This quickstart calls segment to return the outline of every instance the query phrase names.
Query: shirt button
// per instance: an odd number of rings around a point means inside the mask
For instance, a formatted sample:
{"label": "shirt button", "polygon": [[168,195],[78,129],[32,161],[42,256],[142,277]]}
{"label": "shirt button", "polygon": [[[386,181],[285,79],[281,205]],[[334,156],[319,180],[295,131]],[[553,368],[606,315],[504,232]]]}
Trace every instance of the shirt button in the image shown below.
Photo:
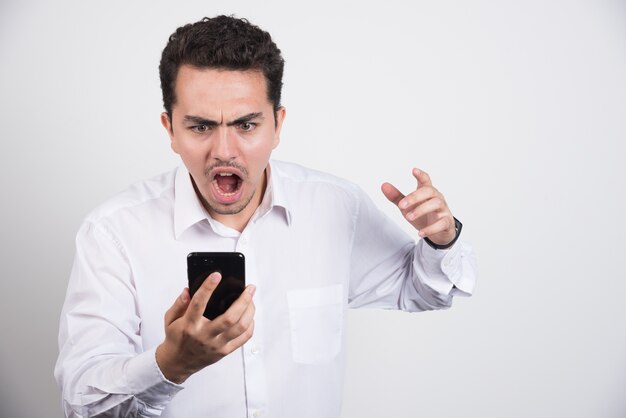
{"label": "shirt button", "polygon": [[242,246],[247,244],[248,240],[248,239],[244,236],[240,238],[239,242]]}
{"label": "shirt button", "polygon": [[256,345],[251,348],[251,353],[252,355],[256,355],[260,353],[261,349],[260,346]]}
{"label": "shirt button", "polygon": [[260,411],[256,411],[253,413],[253,417],[256,418],[260,418],[262,416],[262,412]]}

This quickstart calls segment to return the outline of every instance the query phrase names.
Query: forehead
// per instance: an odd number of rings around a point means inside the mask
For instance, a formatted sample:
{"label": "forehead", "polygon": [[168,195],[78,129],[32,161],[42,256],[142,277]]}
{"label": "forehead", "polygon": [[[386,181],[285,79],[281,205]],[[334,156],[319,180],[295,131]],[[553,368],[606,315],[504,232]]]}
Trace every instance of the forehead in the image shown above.
{"label": "forehead", "polygon": [[233,110],[233,108],[243,108],[247,111],[257,109],[271,104],[267,96],[267,89],[265,77],[261,71],[253,70],[244,71],[194,67],[187,65],[182,65],[178,72],[175,85],[176,101],[174,108],[179,108],[185,112],[199,112],[204,113],[208,112]]}

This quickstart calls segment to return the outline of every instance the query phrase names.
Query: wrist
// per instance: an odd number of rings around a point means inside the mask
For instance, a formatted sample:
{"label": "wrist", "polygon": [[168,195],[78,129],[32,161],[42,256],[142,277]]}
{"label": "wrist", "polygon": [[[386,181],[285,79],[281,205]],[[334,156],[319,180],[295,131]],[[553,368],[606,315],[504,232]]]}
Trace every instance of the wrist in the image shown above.
{"label": "wrist", "polygon": [[447,249],[451,247],[458,239],[460,235],[462,228],[462,224],[457,218],[453,217],[455,225],[455,235],[453,239],[449,243],[445,244],[439,244],[435,243],[427,237],[423,238],[429,246],[435,249]]}
{"label": "wrist", "polygon": [[155,353],[156,363],[164,377],[169,381],[176,384],[182,384],[191,374],[184,371],[179,367],[177,367],[177,363],[170,354],[165,342],[162,342],[157,348]]}

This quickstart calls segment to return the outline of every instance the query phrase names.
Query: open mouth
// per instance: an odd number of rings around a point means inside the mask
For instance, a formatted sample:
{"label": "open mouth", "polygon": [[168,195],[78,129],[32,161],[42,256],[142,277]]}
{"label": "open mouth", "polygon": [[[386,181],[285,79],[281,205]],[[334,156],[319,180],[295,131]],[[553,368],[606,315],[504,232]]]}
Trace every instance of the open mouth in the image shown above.
{"label": "open mouth", "polygon": [[231,203],[239,198],[242,188],[243,181],[240,176],[232,172],[217,172],[213,177],[212,183],[216,198],[222,203]]}

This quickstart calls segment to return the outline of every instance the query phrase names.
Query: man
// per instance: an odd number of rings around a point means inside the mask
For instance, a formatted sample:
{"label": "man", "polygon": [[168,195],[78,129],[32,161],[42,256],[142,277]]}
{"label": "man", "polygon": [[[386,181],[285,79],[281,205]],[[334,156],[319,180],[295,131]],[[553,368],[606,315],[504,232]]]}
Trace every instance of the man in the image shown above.
{"label": "man", "polygon": [[[389,183],[381,189],[425,239],[415,242],[378,211],[357,186],[332,176],[287,163],[269,160],[278,143],[286,109],[280,105],[283,59],[268,33],[242,19],[221,16],[178,28],[163,51],[160,72],[165,112],[160,116],[174,150],[181,158],[185,167],[136,185],[90,213],[78,233],[76,257],[62,314],[59,339],[60,353],[54,375],[62,388],[66,416],[267,417],[339,417],[345,352],[345,309],[364,306],[417,311],[450,307],[454,294],[470,295],[476,274],[470,248],[457,240],[461,227],[425,171],[412,170],[419,187],[405,196]],[[210,322],[202,313],[221,277],[218,273],[211,274],[192,298],[186,286],[186,255],[195,251],[238,251],[246,254],[246,289],[225,313]]]}

